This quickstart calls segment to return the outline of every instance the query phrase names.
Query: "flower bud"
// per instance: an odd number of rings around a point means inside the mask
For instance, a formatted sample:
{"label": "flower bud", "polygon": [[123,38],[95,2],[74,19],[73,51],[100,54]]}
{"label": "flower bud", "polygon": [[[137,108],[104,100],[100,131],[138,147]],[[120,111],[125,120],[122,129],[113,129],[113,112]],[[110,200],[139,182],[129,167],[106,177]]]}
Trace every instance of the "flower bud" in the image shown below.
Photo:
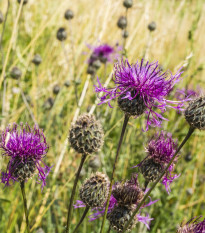
{"label": "flower bud", "polygon": [[123,38],[128,38],[129,34],[127,30],[123,30],[122,35]]}
{"label": "flower bud", "polygon": [[127,21],[126,17],[122,16],[118,19],[117,26],[121,29],[125,29],[127,25]]}
{"label": "flower bud", "polygon": [[20,79],[22,75],[22,71],[17,67],[13,67],[10,73],[11,78],[15,79],[16,80]]}
{"label": "flower bud", "polygon": [[70,20],[74,17],[74,15],[73,10],[72,12],[69,8],[68,11],[67,9],[64,15],[65,19]]}
{"label": "flower bud", "polygon": [[44,108],[47,110],[49,110],[53,107],[54,103],[54,101],[52,97],[50,97],[45,101],[44,106]]}
{"label": "flower bud", "polygon": [[41,64],[42,60],[41,56],[38,54],[37,54],[33,57],[32,62],[32,63],[36,65],[37,66]]}
{"label": "flower bud", "polygon": [[131,0],[124,0],[123,2],[123,6],[127,8],[131,8],[133,4],[133,1]]}
{"label": "flower bud", "polygon": [[93,174],[89,179],[86,179],[80,189],[80,197],[81,199],[87,206],[92,208],[97,207],[103,207],[107,199],[109,191],[109,184],[110,186],[109,178],[105,174],[98,172],[95,173],[97,174]]}
{"label": "flower bud", "polygon": [[155,30],[156,30],[156,23],[154,21],[148,24],[148,28],[151,32]]}
{"label": "flower bud", "polygon": [[59,41],[63,41],[66,40],[67,36],[67,32],[66,32],[65,28],[62,27],[58,29],[57,34],[57,38]]}
{"label": "flower bud", "polygon": [[91,115],[85,114],[78,117],[78,118],[75,123],[72,124],[69,133],[69,141],[71,145],[71,147],[77,151],[78,153],[87,154],[91,154],[91,153],[99,151],[103,144],[103,138],[104,134],[100,122],[95,119],[94,115]]}
{"label": "flower bud", "polygon": [[[147,108],[143,99],[143,98],[139,96],[141,95],[137,95],[134,99],[130,100],[128,98],[124,98],[124,99],[122,98],[126,96],[124,95],[118,97],[118,104],[121,110],[125,113],[132,116],[139,116],[145,112],[146,108]],[[133,94],[134,96],[134,93]]]}
{"label": "flower bud", "polygon": [[57,95],[60,91],[60,87],[57,83],[53,88],[53,94]]}
{"label": "flower bud", "polygon": [[205,128],[205,97],[199,97],[197,98],[191,102],[190,102],[188,107],[186,108],[185,113],[185,118],[186,120],[192,128],[196,128],[200,130],[204,130]]}
{"label": "flower bud", "polygon": [[[109,220],[111,228],[116,231],[118,232],[122,232],[124,228],[127,224],[131,217],[133,213],[135,208],[136,208],[136,205],[126,206],[120,205],[116,205],[112,210],[109,214],[108,212],[107,219]],[[137,221],[137,217],[135,217],[132,221],[128,227],[126,232],[130,232],[136,225]]]}

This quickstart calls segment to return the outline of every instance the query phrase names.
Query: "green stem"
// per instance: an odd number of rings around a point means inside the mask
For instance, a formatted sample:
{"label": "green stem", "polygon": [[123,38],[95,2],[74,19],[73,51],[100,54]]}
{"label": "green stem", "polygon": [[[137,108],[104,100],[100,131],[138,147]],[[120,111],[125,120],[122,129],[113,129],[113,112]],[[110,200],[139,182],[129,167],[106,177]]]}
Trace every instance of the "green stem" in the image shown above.
{"label": "green stem", "polygon": [[67,220],[67,224],[65,232],[68,233],[69,233],[69,229],[71,221],[72,210],[73,208],[73,203],[76,189],[80,174],[82,168],[84,163],[87,156],[86,154],[83,154],[81,160],[77,173],[75,179],[72,191],[69,205],[68,210]]}
{"label": "green stem", "polygon": [[136,209],[132,215],[130,219],[124,228],[122,232],[123,233],[125,233],[128,227],[132,221],[139,210],[146,200],[147,198],[155,187],[160,181],[161,179],[165,174],[168,170],[174,160],[181,149],[188,140],[192,134],[194,132],[195,128],[190,127],[188,132],[186,136],[180,145],[172,158],[164,170],[146,194],[142,200],[139,204]]}
{"label": "green stem", "polygon": [[100,233],[103,233],[104,228],[105,224],[105,222],[107,214],[109,204],[112,190],[112,188],[114,181],[114,177],[117,163],[119,155],[119,153],[122,143],[126,128],[129,120],[129,116],[125,114],[124,121],[121,133],[120,139],[118,145],[116,154],[112,172],[110,185],[109,189],[109,193],[106,205],[105,212],[103,217],[103,221],[101,226],[101,230]]}
{"label": "green stem", "polygon": [[28,217],[27,202],[26,198],[25,191],[24,181],[20,183],[21,190],[23,199],[24,206],[25,218],[26,218],[27,232],[30,233],[30,230]]}
{"label": "green stem", "polygon": [[110,225],[108,230],[107,233],[110,233],[111,229],[111,225]]}
{"label": "green stem", "polygon": [[86,206],[86,207],[82,216],[78,224],[74,230],[73,233],[76,233],[79,227],[83,221],[87,214],[90,208],[91,207]]}

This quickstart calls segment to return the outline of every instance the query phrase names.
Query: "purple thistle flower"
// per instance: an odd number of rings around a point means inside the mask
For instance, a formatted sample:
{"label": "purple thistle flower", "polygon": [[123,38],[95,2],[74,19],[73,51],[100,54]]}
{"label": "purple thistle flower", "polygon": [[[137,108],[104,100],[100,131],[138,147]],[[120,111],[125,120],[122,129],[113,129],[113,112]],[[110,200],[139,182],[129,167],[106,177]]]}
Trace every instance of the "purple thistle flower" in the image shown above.
{"label": "purple thistle flower", "polygon": [[[104,207],[100,208],[93,208],[92,210],[93,214],[89,216],[89,221],[93,221],[103,216],[105,211],[106,204],[105,202]],[[108,214],[111,213],[114,208],[118,206],[123,206],[121,200],[118,202],[116,198],[115,198],[112,193],[111,195],[108,208]],[[150,221],[154,219],[152,217],[151,219],[147,213],[146,216],[141,216],[139,213],[136,217],[138,221],[144,223],[147,227],[149,230]],[[136,184],[136,191],[139,187],[138,188],[139,184],[137,180],[137,176],[139,175],[134,176],[136,177],[133,176],[129,182],[127,181],[128,186]],[[87,206],[81,201],[77,200],[75,206],[74,204],[74,208],[78,208],[85,207]],[[159,200],[152,201],[150,197],[149,197],[150,199],[148,203],[143,205],[140,209],[141,210],[146,207],[150,206],[158,201]],[[116,186],[120,183],[116,183],[112,188],[113,190],[111,191],[114,191]],[[132,205],[124,205],[127,206],[131,206],[136,208],[137,206],[137,204]],[[137,203],[137,201],[135,202]]]}
{"label": "purple thistle flower", "polygon": [[[171,133],[167,133],[163,131],[161,131],[161,133],[156,134],[153,139],[149,141],[146,151],[148,154],[146,158],[140,163],[136,166],[134,167],[139,167],[140,171],[148,182],[154,182],[159,176],[162,171],[163,171],[174,155],[176,151],[177,147],[177,141],[172,140],[172,136]],[[179,175],[172,175],[172,173],[174,169],[174,164],[173,164],[169,167],[168,171],[163,178],[162,183],[165,187],[167,192],[170,193],[170,185],[175,179],[179,177]],[[178,159],[175,159],[174,163],[176,163]]]}
{"label": "purple thistle flower", "polygon": [[96,47],[90,46],[88,47],[92,50],[92,54],[88,61],[89,66],[90,65],[94,65],[93,64],[96,60],[100,60],[102,63],[111,62],[115,59],[117,59],[119,58],[119,54],[118,53],[121,49],[122,48],[118,46],[116,47],[111,47],[110,45],[106,44],[102,44]]}
{"label": "purple thistle flower", "polygon": [[99,87],[95,86],[96,94],[101,92],[105,94],[99,99],[101,100],[100,104],[108,103],[111,108],[110,101],[117,98],[120,108],[127,114],[134,116],[138,116],[145,112],[148,116],[146,126],[146,130],[148,130],[149,125],[159,126],[161,122],[160,119],[167,120],[161,114],[157,113],[155,109],[159,109],[162,113],[165,112],[167,107],[174,108],[182,111],[183,102],[190,100],[188,99],[180,101],[171,101],[166,99],[166,97],[171,91],[176,83],[178,83],[181,79],[180,77],[182,73],[180,70],[174,75],[170,72],[162,72],[158,63],[158,62],[153,63],[149,63],[148,60],[145,65],[142,58],[141,63],[137,62],[136,64],[130,65],[127,59],[124,61],[119,62],[114,65],[114,71],[113,80],[116,86],[112,88],[103,88],[102,84],[100,83],[99,78],[97,79]]}
{"label": "purple thistle flower", "polygon": [[23,125],[22,123],[18,126],[15,122],[12,126],[8,126],[5,130],[1,132],[0,141],[0,150],[2,151],[2,155],[9,157],[9,161],[5,172],[1,171],[1,182],[8,186],[9,186],[11,181],[14,183],[16,181],[20,182],[25,181],[29,178],[33,176],[34,173],[37,169],[38,173],[38,179],[41,184],[42,182],[42,189],[46,184],[46,178],[49,173],[51,168],[46,165],[42,160],[46,155],[49,148],[42,130],[41,130],[35,125],[33,129],[27,124]]}
{"label": "purple thistle flower", "polygon": [[180,226],[177,231],[177,233],[205,233],[205,218],[200,222],[199,220],[202,216],[198,217],[195,217],[188,221],[184,226]]}

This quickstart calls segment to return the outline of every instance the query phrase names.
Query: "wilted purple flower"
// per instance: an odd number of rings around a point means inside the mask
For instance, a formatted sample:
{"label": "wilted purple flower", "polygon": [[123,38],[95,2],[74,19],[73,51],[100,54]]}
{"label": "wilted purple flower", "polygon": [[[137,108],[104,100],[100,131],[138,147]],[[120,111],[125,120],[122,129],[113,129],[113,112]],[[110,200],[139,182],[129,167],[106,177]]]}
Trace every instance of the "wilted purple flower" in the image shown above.
{"label": "wilted purple flower", "polygon": [[113,80],[116,85],[112,88],[104,88],[98,79],[99,87],[95,86],[96,94],[101,92],[105,93],[101,98],[100,104],[108,103],[111,108],[110,101],[114,99],[118,98],[118,103],[121,109],[127,114],[134,116],[138,116],[145,112],[148,116],[147,118],[146,131],[150,125],[160,126],[160,119],[167,120],[163,116],[156,112],[156,108],[162,111],[160,112],[165,112],[167,107],[171,107],[177,109],[182,110],[181,108],[185,100],[181,101],[172,101],[165,99],[170,92],[173,88],[175,84],[179,82],[181,78],[180,77],[182,73],[180,70],[174,75],[170,72],[162,72],[158,63],[158,62],[153,63],[149,63],[148,60],[145,65],[142,58],[141,63],[137,62],[136,64],[130,65],[127,59],[126,60],[116,63],[114,67],[114,71]]}
{"label": "wilted purple flower", "polygon": [[179,227],[177,231],[177,233],[205,233],[205,218],[200,222],[199,220],[202,216],[198,217],[195,217],[190,220],[184,225]]}
{"label": "wilted purple flower", "polygon": [[98,60],[103,63],[110,62],[111,62],[115,59],[117,59],[119,58],[119,54],[117,53],[122,49],[119,46],[113,47],[107,44],[101,44],[100,46],[94,47],[89,45],[89,47],[92,51],[91,57],[89,58],[88,63],[89,65],[93,65],[94,62]]}
{"label": "wilted purple flower", "polygon": [[[112,193],[111,195],[108,208],[108,214],[111,213],[114,208],[118,206],[123,206],[122,201],[122,196],[124,196],[123,192],[121,196],[120,194],[120,199],[118,203],[118,201],[114,196]],[[103,216],[105,211],[106,204],[105,202],[104,207],[100,208],[93,208],[92,210],[93,214],[89,216],[90,221],[96,220],[97,219]],[[149,230],[150,221],[154,219],[152,218],[150,218],[148,214],[145,216],[141,216],[139,213],[137,216],[136,214],[137,221],[144,223],[147,227]],[[131,180],[126,182],[128,186],[133,186],[135,181],[136,186],[136,190],[138,190],[139,186],[139,184],[137,180],[137,175],[135,176],[133,176]],[[142,209],[151,205],[157,202],[159,200],[152,201],[150,197],[150,201],[146,204],[142,204],[144,205],[139,209],[143,210]],[[86,206],[83,202],[78,200],[74,206],[76,208],[86,207]],[[124,206],[131,206],[136,208],[138,204],[130,205],[126,203]],[[112,192],[116,190],[115,189],[119,183],[115,183],[117,184],[113,185]],[[138,203],[138,201],[135,202]],[[141,195],[140,198],[141,200]],[[133,190],[133,187],[132,188]]]}
{"label": "wilted purple flower", "polygon": [[[163,131],[161,131],[161,133],[156,134],[152,140],[151,139],[146,150],[148,154],[146,158],[140,163],[136,166],[134,167],[139,167],[140,172],[142,173],[145,179],[149,182],[154,182],[159,176],[162,171],[163,171],[174,155],[176,151],[177,147],[177,142],[172,139],[172,137],[171,133],[167,133]],[[165,187],[168,193],[170,192],[170,185],[173,181],[175,179],[179,177],[178,175],[172,175],[172,173],[174,169],[174,164],[172,164],[163,178],[162,183]],[[177,160],[177,157],[174,161],[175,164]]]}
{"label": "wilted purple flower", "polygon": [[39,182],[41,182],[43,188],[46,184],[46,178],[51,168],[46,165],[42,160],[47,153],[49,147],[46,141],[45,135],[44,135],[42,130],[41,130],[35,125],[33,129],[27,124],[23,125],[22,123],[18,126],[15,122],[12,126],[8,126],[5,130],[1,132],[0,141],[0,150],[2,151],[2,155],[6,156],[10,159],[7,166],[6,172],[1,172],[1,182],[8,186],[9,186],[11,181],[14,183],[16,181],[22,182],[33,176],[34,172],[37,170],[38,172]]}

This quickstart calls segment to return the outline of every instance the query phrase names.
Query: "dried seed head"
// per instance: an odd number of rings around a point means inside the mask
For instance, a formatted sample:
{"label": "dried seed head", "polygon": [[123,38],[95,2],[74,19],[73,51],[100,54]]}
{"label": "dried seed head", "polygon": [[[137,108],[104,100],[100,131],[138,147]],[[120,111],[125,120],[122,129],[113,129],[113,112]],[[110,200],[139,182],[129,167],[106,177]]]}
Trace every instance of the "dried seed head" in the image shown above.
{"label": "dried seed head", "polygon": [[144,177],[146,181],[151,182],[152,182],[156,181],[163,169],[161,165],[153,161],[155,160],[149,158],[147,159],[145,159],[142,164],[139,168],[140,171]]}
{"label": "dried seed head", "polygon": [[109,178],[105,174],[98,172],[95,173],[97,174],[93,174],[89,179],[87,179],[81,187],[80,190],[80,197],[83,202],[88,206],[93,208],[96,207],[103,207],[107,199],[109,191],[109,184],[110,186]]}
{"label": "dried seed head", "polygon": [[[23,0],[23,5],[27,4],[28,2],[28,0]],[[22,0],[17,0],[19,4],[20,4]]]}
{"label": "dried seed head", "polygon": [[118,19],[117,26],[121,29],[125,29],[127,26],[127,21],[126,17],[122,16]]}
{"label": "dried seed head", "polygon": [[148,28],[151,32],[155,30],[156,30],[156,23],[154,21],[148,24]]}
{"label": "dried seed head", "polygon": [[10,73],[11,78],[15,79],[16,80],[20,79],[22,75],[22,74],[21,70],[17,67],[13,67]]}
{"label": "dried seed head", "polygon": [[94,115],[91,115],[85,114],[83,115],[82,115],[77,119],[75,123],[73,123],[69,132],[69,141],[71,145],[71,147],[77,151],[78,153],[87,154],[91,154],[91,153],[99,151],[99,150],[103,144],[103,138],[104,134],[100,122],[95,119]]}
{"label": "dried seed head", "polygon": [[124,30],[122,33],[122,37],[124,38],[128,38],[129,34],[127,30]]}
{"label": "dried seed head", "polygon": [[123,2],[123,6],[127,8],[131,8],[133,4],[133,1],[131,0],[124,0]]}
{"label": "dried seed head", "polygon": [[62,27],[58,29],[57,34],[57,38],[59,41],[63,41],[66,40],[67,36],[67,32],[66,32],[65,28]]}
{"label": "dried seed head", "polygon": [[124,99],[122,98],[126,96],[125,95],[121,95],[123,96],[118,97],[118,104],[121,110],[127,114],[133,116],[139,116],[144,113],[145,109],[146,111],[146,106],[144,101],[143,98],[140,97],[140,95],[137,95],[134,99],[130,100],[126,98]]}
{"label": "dried seed head", "polygon": [[60,91],[60,87],[57,83],[53,88],[53,94],[57,95]]}
{"label": "dried seed head", "polygon": [[89,167],[94,168],[92,169],[97,169],[101,166],[101,162],[99,156],[95,156],[92,158],[91,159],[89,162]]}
{"label": "dried seed head", "polygon": [[65,19],[70,20],[74,17],[74,14],[72,10],[68,9],[68,11],[67,9],[64,15]]}
{"label": "dried seed head", "polygon": [[35,162],[32,160],[28,160],[25,162],[14,160],[12,164],[10,165],[12,168],[12,176],[16,178],[19,182],[25,181],[32,177],[34,175],[36,168]]}
{"label": "dried seed head", "polygon": [[[118,205],[113,208],[113,209],[109,214],[108,212],[107,219],[108,219],[113,230],[117,231],[118,232],[122,232],[124,228],[128,222],[133,213],[133,212],[136,207],[136,205],[126,206]],[[137,218],[134,218],[131,223],[128,227],[126,232],[131,232],[131,230],[135,227],[137,222]]]}
{"label": "dried seed head", "polygon": [[119,204],[125,205],[138,204],[142,199],[144,195],[144,193],[140,187],[138,182],[136,179],[132,179],[127,181],[123,184],[124,183],[117,183],[114,187],[112,194],[115,198]]}
{"label": "dried seed head", "polygon": [[3,13],[0,11],[0,24],[3,23],[4,19]]}
{"label": "dried seed head", "polygon": [[87,74],[94,75],[96,72],[96,68],[94,66],[90,65],[89,65],[87,69]]}
{"label": "dried seed head", "polygon": [[38,54],[34,55],[34,56],[32,60],[32,64],[33,63],[37,66],[41,64],[42,60],[41,56]]}
{"label": "dried seed head", "polygon": [[191,127],[196,128],[200,130],[204,130],[205,128],[205,96],[203,97],[199,97],[192,101],[186,109],[185,112],[185,118],[187,122],[188,122]]}

